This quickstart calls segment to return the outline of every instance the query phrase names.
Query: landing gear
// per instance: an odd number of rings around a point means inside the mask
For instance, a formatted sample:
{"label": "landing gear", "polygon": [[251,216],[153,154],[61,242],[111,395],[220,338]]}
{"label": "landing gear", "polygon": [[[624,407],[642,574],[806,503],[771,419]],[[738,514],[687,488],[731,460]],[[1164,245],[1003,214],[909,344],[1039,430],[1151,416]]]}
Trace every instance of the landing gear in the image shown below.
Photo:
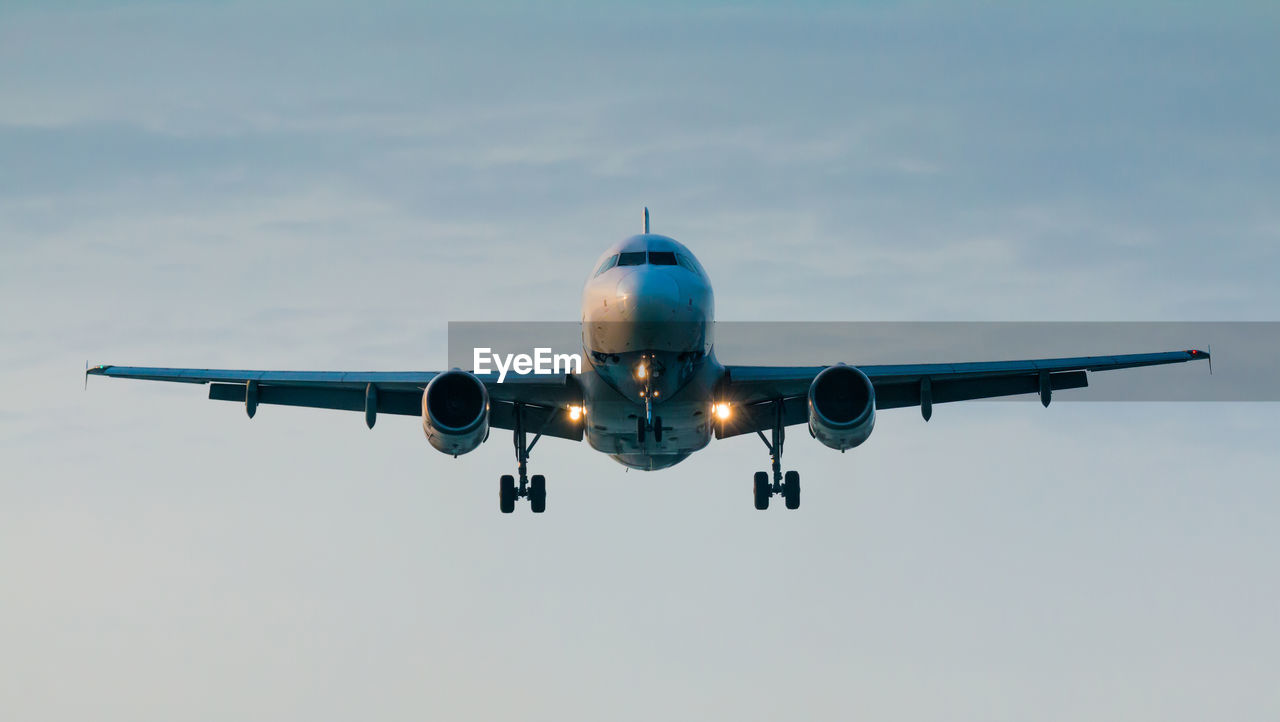
{"label": "landing gear", "polygon": [[[523,497],[529,499],[531,511],[535,513],[544,513],[546,506],[546,481],[543,475],[527,476],[527,464],[531,450],[542,436],[542,428],[538,431],[532,441],[526,444],[526,434],[523,404],[516,403],[513,439],[517,461],[518,485],[513,475],[504,475],[500,477],[499,491],[500,509],[501,513],[513,513],[516,499]],[[543,423],[543,430],[551,418],[548,414],[547,421]]]}
{"label": "landing gear", "polygon": [[798,508],[800,503],[800,477],[797,471],[792,470],[785,473],[782,494],[787,508],[793,510]]}
{"label": "landing gear", "polygon": [[517,494],[514,477],[510,475],[502,475],[500,479],[499,489],[500,511],[508,514],[513,512]]}
{"label": "landing gear", "polygon": [[648,432],[652,431],[654,443],[660,443],[662,439],[662,417],[654,416],[651,426],[644,417],[637,417],[637,440],[638,444],[643,445]]}
{"label": "landing gear", "polygon": [[753,489],[756,510],[767,510],[772,492],[771,486],[768,473],[762,471],[754,473],[754,482]]}
{"label": "landing gear", "polygon": [[534,513],[544,513],[546,504],[546,488],[545,477],[542,475],[533,475],[530,480],[529,493],[531,511]]}
{"label": "landing gear", "polygon": [[756,472],[754,476],[753,491],[756,510],[767,510],[771,495],[778,494],[783,496],[786,507],[793,510],[799,508],[800,500],[800,477],[797,471],[787,471],[784,476],[781,467],[781,459],[785,437],[785,430],[783,414],[783,402],[780,400],[774,403],[775,409],[774,423],[770,439],[757,429],[757,433],[770,452],[772,472]]}
{"label": "landing gear", "polygon": [[637,416],[637,445],[644,446],[647,432],[652,431],[654,443],[662,443],[662,419],[654,414],[654,400],[658,392],[652,389],[651,384],[652,380],[662,375],[663,370],[661,365],[647,356],[642,356],[638,374],[645,382],[641,396],[644,400],[644,416]]}

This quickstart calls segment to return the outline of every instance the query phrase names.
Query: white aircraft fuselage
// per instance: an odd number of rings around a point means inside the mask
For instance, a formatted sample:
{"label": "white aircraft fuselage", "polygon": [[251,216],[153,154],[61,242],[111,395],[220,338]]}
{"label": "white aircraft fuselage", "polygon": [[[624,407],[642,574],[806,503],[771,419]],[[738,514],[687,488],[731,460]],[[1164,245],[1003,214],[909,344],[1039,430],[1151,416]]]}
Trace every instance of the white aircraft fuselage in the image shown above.
{"label": "white aircraft fuselage", "polygon": [[592,447],[633,468],[651,470],[672,466],[708,444],[713,433],[712,412],[713,393],[724,371],[713,355],[714,299],[709,278],[693,254],[679,242],[661,235],[647,233],[627,238],[608,249],[597,262],[583,292],[582,311],[584,422],[585,437]]}

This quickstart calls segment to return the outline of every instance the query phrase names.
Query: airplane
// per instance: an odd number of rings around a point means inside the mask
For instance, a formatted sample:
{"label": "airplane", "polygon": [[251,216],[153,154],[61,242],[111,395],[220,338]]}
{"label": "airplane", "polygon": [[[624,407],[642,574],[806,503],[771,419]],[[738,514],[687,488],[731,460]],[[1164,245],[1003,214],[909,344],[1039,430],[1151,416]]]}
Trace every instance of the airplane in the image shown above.
{"label": "airplane", "polygon": [[673,238],[650,232],[648,208],[644,211],[644,232],[614,244],[597,260],[583,290],[581,316],[583,365],[577,373],[522,375],[500,383],[497,374],[461,370],[393,372],[228,370],[100,365],[85,368],[88,375],[209,385],[209,399],[242,402],[250,419],[261,404],[362,411],[370,429],[379,414],[420,416],[427,441],[437,450],[456,456],[475,450],[493,429],[512,430],[517,474],[499,476],[499,509],[513,513],[517,499],[527,499],[534,514],[546,511],[546,476],[527,473],[532,447],[544,436],[586,442],[627,467],[646,471],[671,467],[716,440],[755,432],[770,453],[771,469],[754,473],[752,490],[755,509],[766,510],[773,496],[781,496],[788,510],[800,505],[800,474],[793,470],[783,472],[781,463],[787,427],[804,424],[817,442],[844,453],[869,439],[879,410],[918,406],[926,422],[937,403],[1036,393],[1047,408],[1054,391],[1087,387],[1087,373],[1210,359],[1201,349],[1124,355],[981,362],[874,365],[757,366],[720,364],[714,349],[714,299],[709,276],[691,251]]}

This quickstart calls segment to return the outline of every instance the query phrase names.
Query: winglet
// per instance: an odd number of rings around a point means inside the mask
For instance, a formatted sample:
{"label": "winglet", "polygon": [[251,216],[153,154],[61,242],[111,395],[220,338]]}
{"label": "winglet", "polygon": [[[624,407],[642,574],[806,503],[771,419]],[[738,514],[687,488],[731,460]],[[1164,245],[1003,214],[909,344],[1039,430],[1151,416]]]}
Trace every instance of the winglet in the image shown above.
{"label": "winglet", "polygon": [[105,375],[105,371],[110,368],[110,365],[104,364],[92,365],[92,367],[86,359],[85,376],[85,388],[87,391],[87,380],[90,375]]}
{"label": "winglet", "polygon": [[1198,360],[1203,359],[1208,361],[1210,373],[1212,374],[1212,357],[1210,352],[1208,351],[1196,349],[1188,349],[1185,353],[1189,355],[1189,360]]}

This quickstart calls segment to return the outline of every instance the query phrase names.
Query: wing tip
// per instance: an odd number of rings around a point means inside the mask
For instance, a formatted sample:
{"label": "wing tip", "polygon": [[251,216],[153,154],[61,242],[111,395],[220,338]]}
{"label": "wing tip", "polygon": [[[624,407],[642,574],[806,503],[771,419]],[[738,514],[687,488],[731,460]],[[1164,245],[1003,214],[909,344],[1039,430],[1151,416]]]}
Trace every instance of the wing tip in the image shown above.
{"label": "wing tip", "polygon": [[1202,359],[1207,360],[1211,358],[1210,353],[1204,350],[1196,349],[1187,349],[1185,352],[1191,360],[1198,360]]}

